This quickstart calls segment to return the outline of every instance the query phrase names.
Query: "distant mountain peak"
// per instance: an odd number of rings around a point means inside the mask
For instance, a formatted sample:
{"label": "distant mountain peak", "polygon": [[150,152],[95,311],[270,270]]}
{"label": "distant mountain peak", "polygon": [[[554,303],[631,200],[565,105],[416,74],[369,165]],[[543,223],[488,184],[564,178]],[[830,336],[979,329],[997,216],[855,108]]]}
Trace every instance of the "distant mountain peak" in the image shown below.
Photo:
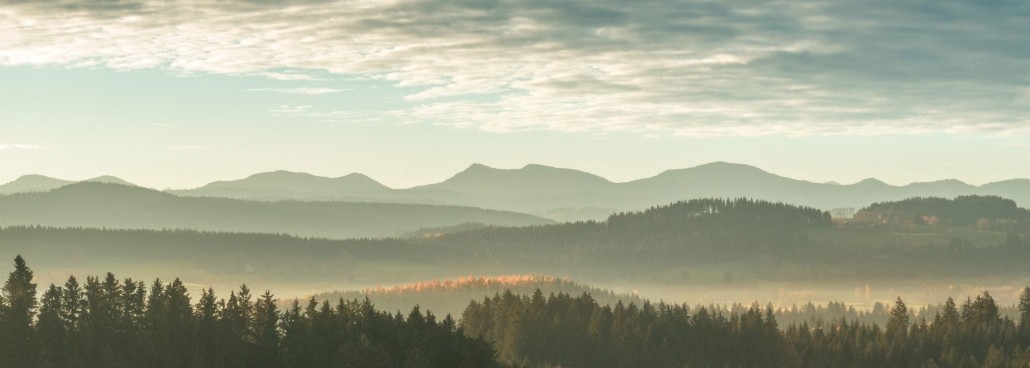
{"label": "distant mountain peak", "polygon": [[273,171],[265,172],[253,174],[242,180],[283,179],[288,178],[322,178],[311,174],[300,172],[296,172],[284,170],[277,170]]}
{"label": "distant mountain peak", "polygon": [[370,177],[364,174],[355,172],[339,177],[334,180],[344,182],[351,185],[363,185],[367,187],[371,187],[376,189],[380,189],[389,190],[390,188],[377,181]]}
{"label": "distant mountain peak", "polygon": [[957,179],[952,178],[950,179],[945,179],[931,182],[933,183],[938,184],[942,184],[963,185],[968,185],[968,184],[962,181]]}
{"label": "distant mountain peak", "polygon": [[[423,188],[436,189],[465,194],[477,198],[494,198],[491,200],[510,204],[514,197],[522,197],[517,201],[525,201],[527,197],[566,195],[572,193],[599,193],[613,183],[602,177],[592,174],[572,169],[552,167],[538,164],[528,164],[516,169],[499,169],[476,163],[461,172],[442,182],[420,187]],[[503,207],[493,203],[485,206]]]}
{"label": "distant mountain peak", "polygon": [[[764,175],[777,176],[761,169],[747,164],[732,163],[723,161],[716,161],[687,168],[667,170],[661,173],[657,177],[691,175],[695,175],[710,176],[732,174],[741,175]],[[638,179],[642,181],[647,179]]]}
{"label": "distant mountain peak", "polygon": [[375,182],[379,186],[379,181],[367,175],[360,172],[353,172],[336,178],[342,180],[355,181],[370,182]]}
{"label": "distant mountain peak", "polygon": [[25,192],[39,192],[48,191],[74,182],[36,174],[30,174],[24,175],[6,184],[0,185],[0,194],[11,194]]}
{"label": "distant mountain peak", "polygon": [[745,164],[735,163],[724,161],[714,161],[712,162],[695,166],[694,168],[717,167],[723,167],[744,168],[757,169],[756,167],[749,165]]}
{"label": "distant mountain peak", "polygon": [[[90,179],[72,183],[62,186],[51,191],[50,193],[62,195],[79,195],[90,196],[96,198],[102,198],[122,200],[133,200],[145,198],[155,199],[156,198],[166,199],[174,196],[163,192],[130,184],[124,184],[114,181],[103,181]],[[99,177],[94,179],[111,179],[109,178]]]}
{"label": "distant mountain peak", "polygon": [[878,179],[874,178],[867,178],[853,184],[853,185],[860,186],[889,186],[888,184]]}
{"label": "distant mountain peak", "polygon": [[473,163],[464,170],[463,171],[463,172],[486,171],[494,171],[499,169],[497,169],[483,164],[477,163]]}
{"label": "distant mountain peak", "polygon": [[83,182],[100,183],[116,184],[130,186],[136,186],[136,185],[122,179],[113,176],[107,175],[103,175],[105,176],[101,176],[81,181]]}
{"label": "distant mountain peak", "polygon": [[28,174],[22,176],[18,178],[11,182],[15,182],[25,180],[48,180],[63,181],[63,180],[55,178],[37,174]]}
{"label": "distant mountain peak", "polygon": [[391,190],[391,189],[363,174],[353,173],[335,178],[316,175],[308,173],[283,170],[277,170],[254,174],[242,179],[227,181],[216,181],[195,189],[176,191],[169,191],[176,194],[191,196],[226,196],[232,198],[255,199],[305,199],[334,200],[376,193],[380,194]]}

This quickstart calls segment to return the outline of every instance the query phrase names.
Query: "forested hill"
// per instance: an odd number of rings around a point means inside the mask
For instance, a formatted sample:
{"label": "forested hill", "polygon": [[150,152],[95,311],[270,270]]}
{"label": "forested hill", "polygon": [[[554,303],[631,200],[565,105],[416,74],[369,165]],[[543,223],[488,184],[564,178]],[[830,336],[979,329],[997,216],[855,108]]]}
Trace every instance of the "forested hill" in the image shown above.
{"label": "forested hill", "polygon": [[[1010,232],[944,225],[880,226],[865,228],[834,228],[827,213],[808,208],[753,200],[697,199],[651,208],[643,212],[614,214],[605,221],[568,223],[519,227],[489,227],[469,226],[467,231],[435,232],[426,237],[334,240],[303,238],[270,234],[23,227],[0,228],[0,255],[11,256],[21,254],[43,260],[40,266],[49,272],[77,268],[86,272],[128,268],[148,277],[159,270],[186,270],[217,281],[247,279],[338,283],[342,281],[391,284],[475,274],[551,274],[590,282],[638,279],[690,283],[759,280],[813,281],[955,276],[1026,275],[1025,258],[1030,255],[1030,240],[1025,232]],[[249,210],[262,207],[250,202],[225,200],[250,206]],[[100,208],[117,214],[118,204]],[[320,289],[347,289],[342,285]],[[21,197],[0,197],[0,202]],[[55,211],[53,216],[59,220],[63,214]]]}
{"label": "forested hill", "polygon": [[452,247],[467,249],[484,257],[500,259],[511,258],[533,259],[540,263],[566,269],[585,267],[605,268],[652,267],[726,261],[746,261],[761,257],[789,257],[807,248],[805,233],[808,229],[824,229],[833,226],[828,213],[804,207],[746,199],[695,199],[652,208],[641,212],[618,213],[601,222],[582,222],[520,228],[489,228],[447,235],[431,240]]}
{"label": "forested hill", "polygon": [[286,201],[265,202],[203,197],[199,198],[181,197],[144,188],[120,185],[88,182],[72,184],[48,192],[14,194],[0,197],[0,226],[21,225],[154,229],[188,229],[218,231],[286,233],[295,235],[339,238],[392,236],[426,227],[450,226],[470,222],[479,222],[492,225],[517,226],[551,223],[551,221],[525,214],[465,207],[408,204]]}
{"label": "forested hill", "polygon": [[471,301],[478,300],[509,292],[519,295],[531,295],[538,291],[544,296],[562,293],[576,296],[588,294],[601,305],[614,305],[619,302],[640,304],[643,300],[635,294],[617,294],[611,291],[592,287],[559,277],[538,275],[509,275],[507,276],[481,277],[470,276],[454,279],[436,280],[396,286],[385,288],[380,287],[361,290],[328,292],[311,295],[317,301],[334,303],[340,300],[362,300],[367,298],[381,310],[392,311],[406,311],[418,306],[425,310],[430,310],[440,315],[448,314],[460,315]]}
{"label": "forested hill", "polygon": [[610,227],[621,227],[644,226],[671,229],[686,225],[697,227],[717,227],[737,229],[744,227],[753,229],[757,226],[767,230],[796,230],[814,227],[826,228],[833,225],[828,213],[817,209],[787,204],[742,198],[732,200],[712,198],[676,202],[668,205],[652,207],[640,212],[624,212],[611,215],[605,223]]}
{"label": "forested hill", "polygon": [[959,196],[953,199],[934,197],[917,197],[899,201],[875,203],[859,211],[855,217],[859,219],[872,221],[883,224],[937,225],[966,226],[977,226],[984,230],[993,229],[1004,231],[1018,231],[1027,226],[1030,221],[1030,210],[1019,208],[1014,201],[996,196]]}
{"label": "forested hill", "polygon": [[[727,261],[752,262],[760,258],[771,259],[790,258],[807,248],[805,230],[830,227],[826,213],[806,208],[748,200],[701,199],[675,203],[636,213],[620,213],[603,222],[585,222],[522,227],[490,227],[426,238],[368,240],[319,240],[268,234],[218,233],[187,231],[102,230],[34,227],[11,227],[0,230],[0,255],[22,254],[53,263],[42,264],[49,270],[85,265],[110,269],[116,267],[142,268],[187,269],[213,277],[236,279],[241,275],[262,276],[283,280],[366,280],[370,282],[399,282],[484,273],[536,273],[566,276],[621,277],[681,266]],[[106,208],[117,214],[117,204]],[[224,200],[254,206],[252,202]],[[183,199],[160,193],[176,201]],[[64,215],[54,212],[58,221]],[[12,196],[1,200],[24,198]]]}

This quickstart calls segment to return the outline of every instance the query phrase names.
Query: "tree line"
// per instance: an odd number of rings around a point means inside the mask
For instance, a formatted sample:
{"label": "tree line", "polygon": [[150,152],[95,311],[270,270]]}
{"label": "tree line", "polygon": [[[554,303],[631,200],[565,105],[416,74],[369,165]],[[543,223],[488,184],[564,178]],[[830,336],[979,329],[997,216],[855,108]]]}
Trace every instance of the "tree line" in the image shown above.
{"label": "tree line", "polygon": [[943,225],[965,227],[975,227],[985,230],[1026,233],[1030,232],[1030,210],[1018,207],[1014,200],[993,196],[966,195],[951,199],[936,197],[916,197],[903,200],[874,203],[858,211],[855,218],[874,221],[884,224],[897,225]]}
{"label": "tree line", "polygon": [[469,367],[516,366],[539,367],[953,367],[1024,367],[1030,364],[1030,287],[1024,289],[1018,303],[1018,318],[1005,317],[988,292],[959,304],[950,299],[929,318],[913,319],[913,313],[899,297],[882,325],[841,319],[817,325],[803,323],[780,326],[772,306],[727,312],[722,309],[650,302],[601,305],[588,294],[574,297],[566,293],[518,295],[508,291],[468,304],[459,323],[449,315],[441,319],[416,307],[407,315],[378,311],[370,301],[341,300],[335,305],[310,299],[305,305],[296,300],[282,311],[270,291],[256,297],[245,284],[222,299],[208,288],[193,302],[181,279],[166,283],[156,280],[149,286],[131,279],[87,277],[83,284],[71,276],[63,286],[51,285],[38,297],[32,271],[20,255],[0,292],[0,367]]}
{"label": "tree line", "polygon": [[521,296],[508,292],[471,303],[462,315],[463,331],[469,336],[483,338],[492,343],[503,361],[525,366],[544,367],[930,367],[981,368],[1027,367],[1030,362],[1030,288],[1025,288],[1020,299],[1018,321],[1001,316],[993,297],[985,293],[958,306],[950,298],[931,319],[912,320],[910,311],[900,297],[890,310],[885,325],[868,324],[842,319],[814,327],[806,322],[781,327],[772,308],[753,307],[738,313],[727,314],[704,307],[693,310],[685,305],[658,303],[600,305],[588,295],[573,297],[567,294]]}
{"label": "tree line", "polygon": [[156,280],[148,288],[144,283],[130,279],[119,280],[109,273],[104,278],[88,277],[82,284],[73,276],[62,286],[50,285],[38,299],[32,271],[19,255],[0,295],[0,367],[22,368],[31,367],[407,367],[499,367],[492,347],[484,341],[463,335],[456,321],[449,315],[441,319],[416,307],[406,315],[377,311],[370,301],[341,300],[334,306],[327,302],[319,303],[312,299],[305,305],[296,300],[284,310],[279,310],[278,302],[270,292],[255,296],[245,284],[225,298],[218,298],[212,289],[204,290],[194,303],[180,279],[167,283]]}

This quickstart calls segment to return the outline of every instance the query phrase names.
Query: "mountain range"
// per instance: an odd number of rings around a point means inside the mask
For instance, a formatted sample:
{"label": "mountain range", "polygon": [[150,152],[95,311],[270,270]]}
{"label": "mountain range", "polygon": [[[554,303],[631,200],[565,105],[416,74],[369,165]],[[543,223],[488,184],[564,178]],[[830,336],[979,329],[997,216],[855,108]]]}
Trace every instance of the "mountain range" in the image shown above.
{"label": "mountain range", "polygon": [[119,178],[111,176],[102,176],[90,179],[79,181],[73,181],[53,178],[41,175],[24,175],[13,181],[0,186],[0,195],[35,192],[45,192],[72,184],[81,182],[104,183],[119,184],[129,186],[135,186],[135,185]]}
{"label": "mountain range", "polygon": [[[1021,206],[1030,206],[1030,179],[1015,179],[975,186],[953,179],[896,186],[871,178],[852,184],[818,183],[784,177],[747,165],[722,162],[716,162],[685,169],[669,170],[652,177],[618,183],[583,171],[532,164],[518,169],[499,169],[476,163],[443,182],[402,189],[390,188],[362,174],[355,173],[335,178],[285,171],[261,173],[237,180],[215,182],[193,189],[167,190],[171,194],[193,197],[219,197],[267,201],[279,200],[373,202],[454,205],[523,212],[562,221],[606,218],[612,212],[642,209],[679,200],[706,197],[742,197],[785,202],[828,210],[847,207],[859,208],[877,202],[903,199],[918,196],[996,195],[1015,200]],[[31,174],[0,187],[0,193],[49,190],[69,182]]]}
{"label": "mountain range", "polygon": [[226,198],[200,197],[184,197],[145,188],[111,183],[79,182],[45,192],[23,193],[0,196],[0,226],[35,225],[58,227],[83,227],[129,229],[190,229],[208,231],[279,233],[310,237],[343,238],[394,236],[425,227],[441,227],[473,222],[502,226],[523,226],[552,223],[552,221],[526,214],[461,206],[387,203],[283,201],[254,201]]}

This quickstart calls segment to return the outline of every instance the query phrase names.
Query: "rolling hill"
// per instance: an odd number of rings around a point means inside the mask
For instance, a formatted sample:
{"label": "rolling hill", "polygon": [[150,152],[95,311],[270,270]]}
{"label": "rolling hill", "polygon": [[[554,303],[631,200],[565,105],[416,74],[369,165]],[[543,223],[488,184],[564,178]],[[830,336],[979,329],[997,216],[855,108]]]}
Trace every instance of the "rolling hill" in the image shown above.
{"label": "rolling hill", "polygon": [[[71,184],[77,183],[76,181],[72,181],[53,178],[41,175],[25,175],[13,181],[0,186],[0,195],[20,193],[43,192],[59,188]],[[119,178],[107,175],[81,181],[78,182],[109,183],[130,186],[135,185]]]}
{"label": "rolling hill", "polygon": [[537,289],[545,296],[562,293],[574,296],[588,294],[601,305],[613,305],[620,301],[627,305],[632,302],[638,304],[643,301],[639,296],[630,294],[618,294],[608,290],[596,288],[573,282],[567,279],[541,275],[510,275],[506,276],[480,277],[471,276],[454,279],[436,280],[395,286],[386,288],[380,287],[361,290],[325,292],[311,295],[318,302],[328,301],[331,305],[340,300],[362,300],[367,297],[379,309],[389,311],[408,311],[417,305],[424,310],[429,310],[441,316],[447,314],[459,317],[471,300],[480,301],[484,298],[508,292],[518,295],[533,295]]}
{"label": "rolling hill", "polygon": [[391,236],[427,227],[441,227],[476,222],[492,225],[515,226],[546,224],[548,220],[520,213],[465,207],[410,204],[282,201],[269,202],[207,197],[183,197],[144,188],[104,183],[85,182],[67,185],[47,192],[14,194],[0,197],[0,226],[21,225],[36,225],[70,227],[93,227],[139,229],[187,229],[219,231],[283,233],[305,236],[337,238]]}
{"label": "rolling hill", "polygon": [[[857,228],[833,226],[828,214],[814,209],[759,201],[706,199],[678,202],[641,211],[613,215],[603,222],[584,222],[522,227],[473,226],[425,230],[430,236],[371,239],[325,239],[265,233],[211,232],[188,230],[131,230],[10,226],[0,228],[0,256],[10,258],[19,253],[37,261],[42,276],[55,277],[70,270],[80,273],[114,270],[152,277],[188,273],[206,282],[230,285],[245,280],[296,288],[287,295],[302,295],[329,290],[346,290],[474,274],[544,274],[570,277],[597,285],[624,285],[628,282],[720,285],[753,282],[868,282],[878,280],[938,280],[960,277],[1027,277],[1025,261],[1030,255],[1030,223],[1025,209],[1013,209],[1011,201],[984,197],[953,200],[914,200],[870,206],[868,213],[900,214],[902,220],[918,215],[938,216],[939,224],[900,223]],[[283,214],[310,219],[310,211],[283,212],[277,205],[304,205],[300,202],[252,202],[224,199],[182,198],[131,187],[139,198],[151,198],[144,205],[163,209],[173,219],[202,203],[234,203],[234,212]],[[84,207],[78,210],[59,197],[62,210],[89,214],[102,221],[113,216],[135,216],[118,202],[98,209],[96,203],[70,202]],[[2,221],[8,224],[12,207],[9,201],[40,202],[28,198],[52,193],[0,197]],[[91,224],[63,225],[61,211],[51,210],[53,226],[96,226]],[[172,206],[165,201],[179,201],[190,205]],[[199,221],[217,221],[219,213]],[[985,217],[991,220],[983,227],[979,219]],[[124,192],[114,197],[127,202]],[[89,184],[120,189],[117,185]],[[418,206],[388,205],[403,209]]]}

